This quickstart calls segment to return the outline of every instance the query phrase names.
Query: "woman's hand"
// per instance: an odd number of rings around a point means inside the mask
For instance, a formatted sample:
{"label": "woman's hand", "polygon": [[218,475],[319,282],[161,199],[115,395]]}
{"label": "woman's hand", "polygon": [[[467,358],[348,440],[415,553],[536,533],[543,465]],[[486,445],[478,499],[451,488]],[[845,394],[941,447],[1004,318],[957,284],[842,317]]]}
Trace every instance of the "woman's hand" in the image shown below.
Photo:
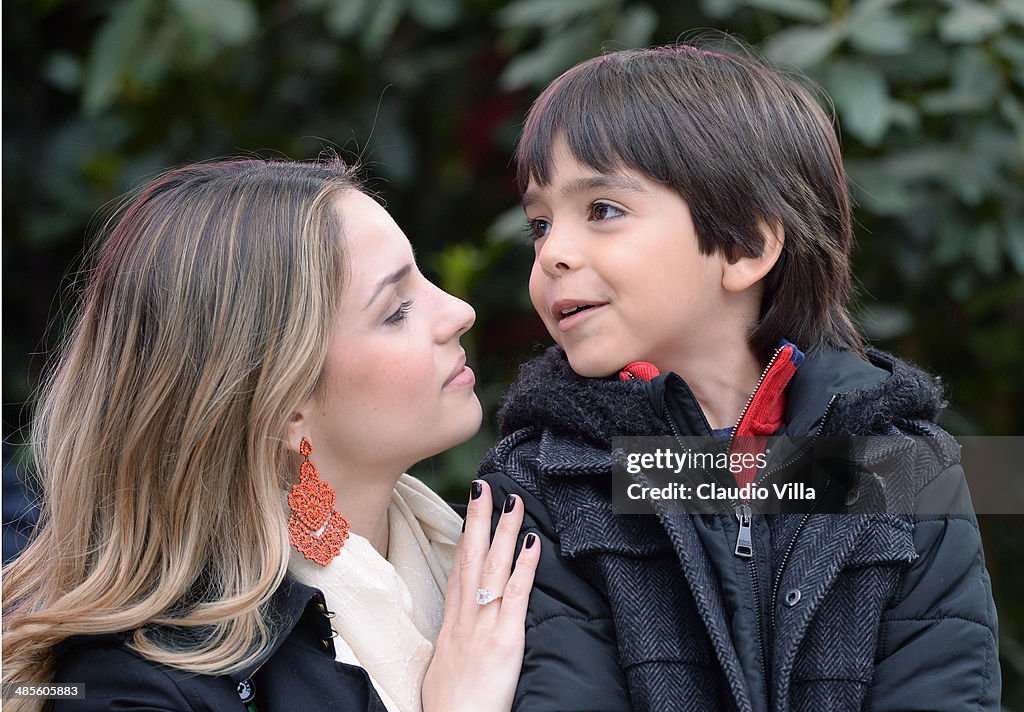
{"label": "woman's hand", "polygon": [[[533,532],[527,535],[513,572],[510,576],[514,551],[524,515],[522,501],[512,494],[507,498],[492,543],[490,537],[492,501],[488,483],[475,479],[472,487],[465,528],[457,547],[446,595],[444,620],[436,646],[434,656],[423,683],[422,696],[424,712],[508,712],[511,707],[523,660],[525,639],[525,616],[540,552],[539,538]],[[478,603],[479,590],[485,590],[497,597],[488,603]]]}

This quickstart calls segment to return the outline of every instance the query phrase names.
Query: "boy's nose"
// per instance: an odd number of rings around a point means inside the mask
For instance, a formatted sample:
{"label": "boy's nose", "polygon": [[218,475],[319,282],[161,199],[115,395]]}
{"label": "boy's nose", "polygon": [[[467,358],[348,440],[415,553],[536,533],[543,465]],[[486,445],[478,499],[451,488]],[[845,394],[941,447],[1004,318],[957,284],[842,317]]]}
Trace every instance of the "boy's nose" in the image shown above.
{"label": "boy's nose", "polygon": [[548,235],[543,239],[537,250],[536,259],[547,276],[557,278],[577,268],[581,260],[581,255],[575,238],[569,230],[557,230],[553,227]]}

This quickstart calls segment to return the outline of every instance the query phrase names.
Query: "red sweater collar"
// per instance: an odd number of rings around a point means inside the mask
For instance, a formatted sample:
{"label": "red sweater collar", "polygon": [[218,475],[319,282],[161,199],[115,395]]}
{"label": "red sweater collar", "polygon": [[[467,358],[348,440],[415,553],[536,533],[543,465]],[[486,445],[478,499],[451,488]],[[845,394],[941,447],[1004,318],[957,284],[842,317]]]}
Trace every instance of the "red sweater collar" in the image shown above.
{"label": "red sweater collar", "polygon": [[[786,406],[786,388],[805,356],[793,344],[783,340],[762,375],[757,387],[734,429],[734,435],[741,436],[772,435],[780,429],[784,421]],[[619,373],[619,380],[638,380],[649,381],[660,374],[659,368],[648,362],[636,361],[625,366]]]}
{"label": "red sweater collar", "polygon": [[[790,342],[783,340],[764,371],[758,384],[733,431],[732,449],[739,452],[762,451],[766,444],[765,438],[778,432],[784,422],[787,400],[786,389],[805,355]],[[638,361],[628,364],[619,373],[620,380],[640,380],[649,381],[661,373],[653,364]],[[742,486],[752,481],[756,475],[756,467],[736,474],[737,483]],[[738,441],[735,436],[743,436]]]}

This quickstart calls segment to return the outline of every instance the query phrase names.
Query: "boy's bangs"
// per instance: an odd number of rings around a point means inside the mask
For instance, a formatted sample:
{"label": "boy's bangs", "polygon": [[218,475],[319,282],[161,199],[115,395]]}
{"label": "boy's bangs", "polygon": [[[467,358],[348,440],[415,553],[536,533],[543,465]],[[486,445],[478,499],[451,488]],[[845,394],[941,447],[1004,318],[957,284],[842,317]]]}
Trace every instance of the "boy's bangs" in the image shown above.
{"label": "boy's bangs", "polygon": [[[530,183],[546,187],[551,179],[555,140],[563,139],[571,154],[581,163],[602,174],[628,167],[648,174],[648,167],[635,164],[638,136],[651,136],[649,128],[636,125],[634,117],[643,113],[635,98],[602,83],[596,71],[572,71],[551,85],[538,99],[528,115],[516,153],[517,183],[520,193],[525,192]],[[591,69],[584,66],[576,69]]]}

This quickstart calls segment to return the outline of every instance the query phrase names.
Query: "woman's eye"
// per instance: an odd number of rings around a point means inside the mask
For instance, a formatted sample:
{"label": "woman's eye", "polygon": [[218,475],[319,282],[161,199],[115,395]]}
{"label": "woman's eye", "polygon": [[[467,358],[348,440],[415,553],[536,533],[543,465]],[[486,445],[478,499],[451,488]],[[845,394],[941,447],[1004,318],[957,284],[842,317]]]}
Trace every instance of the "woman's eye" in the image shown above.
{"label": "woman's eye", "polygon": [[594,202],[590,208],[590,219],[596,221],[602,221],[621,216],[625,214],[623,210],[611,204],[602,202]]}
{"label": "woman's eye", "polygon": [[527,220],[526,231],[531,241],[537,241],[547,236],[551,229],[551,225],[548,221],[541,218]]}
{"label": "woman's eye", "polygon": [[400,305],[396,311],[386,318],[384,323],[387,325],[397,325],[406,319],[409,311],[414,300],[406,300]]}

